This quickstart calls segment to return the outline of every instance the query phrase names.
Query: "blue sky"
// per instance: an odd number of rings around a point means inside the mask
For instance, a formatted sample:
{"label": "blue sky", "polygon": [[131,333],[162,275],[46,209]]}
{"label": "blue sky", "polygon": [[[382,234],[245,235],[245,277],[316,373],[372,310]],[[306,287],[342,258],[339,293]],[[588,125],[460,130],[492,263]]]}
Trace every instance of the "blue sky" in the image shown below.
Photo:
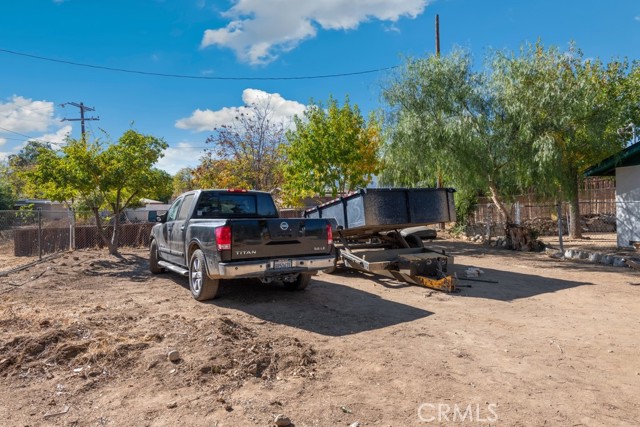
{"label": "blue sky", "polygon": [[[510,0],[245,0],[223,1],[199,0],[5,0],[0,7],[0,160],[21,149],[28,137],[58,143],[68,134],[80,138],[80,123],[61,119],[79,117],[78,109],[62,103],[75,102],[96,108],[86,116],[101,119],[87,122],[87,132],[101,139],[105,130],[114,140],[129,128],[166,139],[170,146],[158,166],[173,174],[181,167],[196,166],[211,130],[230,119],[234,107],[269,99],[279,117],[286,118],[302,112],[311,99],[325,101],[331,94],[341,102],[347,94],[365,113],[380,108],[380,85],[389,74],[381,72],[331,78],[264,80],[268,78],[319,76],[382,69],[400,64],[402,56],[420,56],[434,54],[434,22],[436,14],[440,15],[441,48],[444,55],[457,45],[470,50],[479,66],[488,49],[516,50],[525,42],[541,39],[545,45],[555,45],[565,49],[573,39],[588,57],[640,59],[640,0]],[[163,77],[71,65],[25,55],[102,67],[200,78]],[[230,77],[247,80],[218,80]]]}

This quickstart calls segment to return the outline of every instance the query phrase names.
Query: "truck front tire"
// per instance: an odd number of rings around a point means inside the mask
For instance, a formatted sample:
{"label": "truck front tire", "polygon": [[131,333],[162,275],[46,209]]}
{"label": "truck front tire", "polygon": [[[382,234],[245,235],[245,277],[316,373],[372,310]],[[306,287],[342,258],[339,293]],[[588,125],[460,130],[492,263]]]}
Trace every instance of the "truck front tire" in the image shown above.
{"label": "truck front tire", "polygon": [[218,290],[219,280],[210,278],[207,273],[205,258],[203,253],[200,249],[196,249],[193,253],[190,259],[189,266],[189,285],[193,298],[199,301],[203,301],[215,298]]}
{"label": "truck front tire", "polygon": [[166,270],[158,265],[159,258],[158,253],[158,249],[156,240],[152,240],[150,245],[149,264],[149,269],[151,273],[156,274],[162,273]]}

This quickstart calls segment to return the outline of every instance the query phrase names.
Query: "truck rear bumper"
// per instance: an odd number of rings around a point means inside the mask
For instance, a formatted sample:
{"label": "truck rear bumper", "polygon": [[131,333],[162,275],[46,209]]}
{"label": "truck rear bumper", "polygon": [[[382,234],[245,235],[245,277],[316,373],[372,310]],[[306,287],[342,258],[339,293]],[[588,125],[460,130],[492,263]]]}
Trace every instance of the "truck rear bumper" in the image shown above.
{"label": "truck rear bumper", "polygon": [[290,261],[290,266],[283,268],[274,268],[275,260],[244,261],[224,263],[218,263],[218,270],[212,269],[209,272],[209,276],[213,279],[224,279],[280,276],[295,273],[314,273],[334,266],[335,258],[334,254],[329,254],[322,256],[317,256],[279,260],[277,261]]}

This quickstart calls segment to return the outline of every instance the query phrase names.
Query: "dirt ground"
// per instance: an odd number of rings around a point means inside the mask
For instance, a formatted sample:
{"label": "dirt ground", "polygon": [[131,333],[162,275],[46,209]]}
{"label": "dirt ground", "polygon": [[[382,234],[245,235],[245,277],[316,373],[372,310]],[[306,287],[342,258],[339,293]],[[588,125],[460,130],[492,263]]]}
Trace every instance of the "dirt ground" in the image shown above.
{"label": "dirt ground", "polygon": [[[219,299],[204,304],[191,299],[186,279],[173,274],[150,275],[144,250],[123,249],[121,260],[98,250],[65,253],[0,279],[0,426],[271,426],[277,413],[287,415],[295,426],[640,426],[640,271],[552,259],[543,254],[515,253],[462,242],[439,241],[455,258],[454,272],[470,266],[482,268],[484,282],[461,281],[461,293],[446,294],[346,270],[316,276],[306,291],[288,292],[279,286],[250,281],[222,283]],[[177,349],[180,358],[172,363],[166,354]]]}

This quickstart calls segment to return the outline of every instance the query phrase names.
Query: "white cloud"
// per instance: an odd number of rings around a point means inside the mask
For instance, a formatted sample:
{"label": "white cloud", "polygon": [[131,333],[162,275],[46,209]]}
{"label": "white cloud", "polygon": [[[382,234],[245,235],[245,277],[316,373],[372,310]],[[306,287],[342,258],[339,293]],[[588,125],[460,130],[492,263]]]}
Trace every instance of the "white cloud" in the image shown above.
{"label": "white cloud", "polygon": [[[51,143],[56,147],[65,142],[66,138],[72,131],[72,125],[61,126],[59,119],[54,116],[54,103],[46,101],[36,101],[15,95],[4,102],[0,101],[0,133],[6,137],[0,137],[0,146],[9,151],[0,151],[0,161],[6,160],[10,155],[19,153],[26,145],[28,141],[32,140]],[[35,135],[31,136],[25,135],[26,132],[32,134],[37,132],[46,132],[39,136]],[[9,139],[23,141],[10,143]]]}
{"label": "white cloud", "polygon": [[53,122],[54,103],[45,101],[35,101],[19,96],[14,95],[4,103],[0,102],[0,127],[15,132],[45,132]]}
{"label": "white cloud", "polygon": [[36,138],[32,138],[43,142],[47,142],[58,146],[66,142],[66,139],[70,134],[72,130],[72,125],[66,125],[52,133],[48,133]]}
{"label": "white cloud", "polygon": [[192,143],[186,142],[181,142],[176,146],[167,148],[164,152],[164,156],[156,163],[155,167],[164,170],[173,175],[179,170],[186,167],[196,168],[203,154],[203,149]]}
{"label": "white cloud", "polygon": [[[65,142],[67,136],[72,132],[72,125],[67,125],[52,133],[48,133],[41,136],[25,139],[22,143],[18,143],[11,148],[10,151],[0,152],[0,161],[6,160],[10,155],[19,153],[27,144],[28,142],[33,140],[52,144],[52,148],[56,149]],[[4,138],[0,138],[0,148],[8,141]]]}
{"label": "white cloud", "polygon": [[197,132],[212,131],[224,124],[230,123],[240,113],[252,111],[247,106],[255,104],[262,106],[268,105],[268,107],[272,113],[271,118],[275,121],[281,121],[288,125],[294,115],[302,115],[305,110],[305,105],[298,102],[284,99],[280,94],[276,93],[272,94],[261,90],[248,88],[243,91],[242,98],[244,105],[239,107],[225,107],[217,111],[196,109],[189,117],[177,120],[175,126],[180,129],[191,130]]}
{"label": "white cloud", "polygon": [[253,64],[262,64],[270,62],[277,58],[279,54],[292,50],[302,41],[316,36],[318,27],[325,30],[349,30],[357,28],[359,24],[375,19],[394,23],[402,17],[414,18],[422,13],[431,0],[327,0],[321,1],[287,0],[235,0],[235,5],[223,13],[223,17],[230,19],[229,24],[223,28],[205,30],[201,44],[203,48],[210,46],[226,47],[233,50],[241,61]]}

